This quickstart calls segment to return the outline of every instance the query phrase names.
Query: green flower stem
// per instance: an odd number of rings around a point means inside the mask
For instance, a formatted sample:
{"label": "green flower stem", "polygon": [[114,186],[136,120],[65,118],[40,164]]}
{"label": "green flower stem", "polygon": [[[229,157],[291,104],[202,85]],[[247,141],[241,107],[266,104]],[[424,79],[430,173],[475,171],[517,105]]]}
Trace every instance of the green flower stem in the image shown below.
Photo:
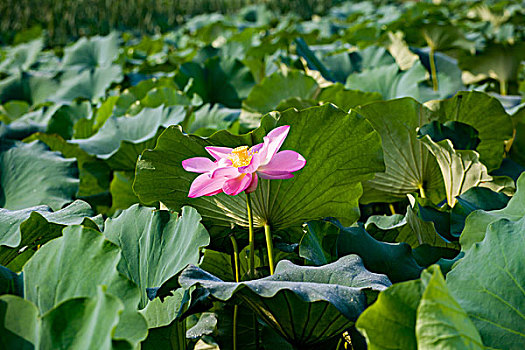
{"label": "green flower stem", "polygon": [[175,323],[173,329],[172,327],[172,332],[174,331],[176,334],[176,338],[178,343],[179,349],[187,350],[186,335],[186,322],[184,319],[183,321],[177,322]]}
{"label": "green flower stem", "polygon": [[422,198],[426,198],[426,195],[422,184],[418,184],[418,188],[420,192],[420,197]]}
{"label": "green flower stem", "polygon": [[434,91],[438,91],[438,82],[436,66],[435,61],[435,56],[434,51],[431,47],[429,55],[431,74],[432,78],[433,88]]}
{"label": "green flower stem", "polygon": [[[232,234],[230,237],[231,240],[234,256],[235,281],[238,282],[240,281],[239,260],[239,254],[237,242],[234,236]],[[233,332],[232,336],[233,340],[233,350],[237,350],[237,321],[238,309],[238,305],[234,305],[233,316]]]}
{"label": "green flower stem", "polygon": [[232,235],[231,234],[230,239],[231,239],[234,256],[234,263],[235,277],[235,281],[238,282],[240,281],[239,260],[239,252],[237,242],[234,236]]}
{"label": "green flower stem", "polygon": [[233,335],[232,333],[233,341],[233,350],[237,350],[237,321],[238,309],[238,305],[234,305],[233,316]]}
{"label": "green flower stem", "polygon": [[507,84],[505,80],[501,80],[499,81],[500,85],[500,93],[502,96],[506,96],[507,94]]}
{"label": "green flower stem", "polygon": [[271,236],[270,226],[266,222],[264,225],[265,236],[267,245],[267,249],[269,261],[270,273],[272,276],[274,273],[273,252],[272,234]]}
{"label": "green flower stem", "polygon": [[255,241],[253,229],[253,216],[251,206],[250,194],[246,193],[247,212],[249,224],[249,277],[254,279],[255,275]]}

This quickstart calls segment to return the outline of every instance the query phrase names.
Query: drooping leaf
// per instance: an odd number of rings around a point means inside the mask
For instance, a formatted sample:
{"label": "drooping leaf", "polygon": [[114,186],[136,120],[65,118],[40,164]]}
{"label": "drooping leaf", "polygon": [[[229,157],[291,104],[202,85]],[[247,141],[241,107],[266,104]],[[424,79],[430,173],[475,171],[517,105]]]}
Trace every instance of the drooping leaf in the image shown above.
{"label": "drooping leaf", "polygon": [[524,237],[525,227],[525,220],[521,218],[517,221],[511,221],[503,219],[497,221],[488,226],[483,240],[470,248],[447,276],[447,284],[452,294],[467,313],[479,332],[484,344],[488,347],[496,349],[518,349],[525,341],[525,310],[524,297],[525,273],[523,257],[525,253]]}
{"label": "drooping leaf", "polygon": [[406,243],[396,244],[378,241],[372,237],[361,227],[342,227],[338,222],[322,221],[312,221],[308,223],[306,234],[301,241],[298,254],[316,265],[326,264],[332,262],[338,258],[351,254],[356,254],[360,256],[366,269],[375,273],[385,274],[393,283],[418,278],[423,268],[417,263],[412,255],[412,251]]}
{"label": "drooping leaf", "polygon": [[58,153],[49,151],[45,145],[36,141],[28,144],[21,143],[7,144],[2,145],[0,156],[0,207],[11,210],[17,210],[44,204],[55,210],[60,209],[64,204],[71,202],[78,189],[78,171],[74,160],[62,158]]}
{"label": "drooping leaf", "polygon": [[208,156],[204,147],[210,145],[233,147],[245,144],[252,145],[261,142],[264,135],[276,126],[291,125],[290,132],[281,149],[291,149],[303,155],[308,164],[290,180],[260,180],[258,188],[252,195],[255,227],[260,227],[267,221],[274,231],[301,224],[306,221],[327,216],[340,217],[345,224],[351,224],[358,216],[357,200],[361,193],[361,186],[359,182],[370,178],[373,172],[381,171],[383,166],[378,135],[365,120],[353,113],[347,114],[329,104],[300,111],[289,111],[282,113],[277,121],[268,115],[262,121],[262,126],[249,134],[235,136],[225,131],[218,132],[206,139],[191,135],[184,135],[177,127],[170,127],[160,137],[154,150],[144,152],[139,160],[133,189],[144,203],[159,200],[177,212],[184,205],[190,205],[198,209],[206,226],[215,225],[229,227],[232,222],[245,227],[247,223],[245,195],[231,196],[224,194],[193,199],[187,197],[188,190],[195,174],[185,172],[180,163],[185,159],[197,156]]}
{"label": "drooping leaf", "polygon": [[477,152],[469,150],[455,150],[451,141],[447,139],[439,142],[434,142],[427,134],[420,140],[432,153],[435,156],[441,170],[445,186],[447,202],[450,207],[454,207],[457,197],[471,188],[479,186],[489,188],[497,192],[502,191],[509,187],[511,190],[514,185],[512,179],[503,177],[499,178],[495,178],[489,175],[486,166],[479,161],[479,156]]}
{"label": "drooping leaf", "polygon": [[136,285],[118,273],[117,267],[121,254],[120,248],[104,238],[100,232],[81,226],[68,226],[63,232],[63,236],[49,242],[40,248],[24,267],[24,295],[26,299],[36,304],[42,315],[68,299],[80,297],[94,297],[97,293],[97,286],[102,285],[107,286],[107,291],[121,300],[124,305],[124,310],[120,316],[119,322],[115,332],[115,338],[125,339],[131,343],[136,344],[145,338],[147,333],[147,325],[145,320],[137,311],[140,300],[140,293]]}
{"label": "drooping leaf", "polygon": [[[297,346],[308,346],[325,341],[335,336],[352,324],[370,301],[366,295],[365,290],[378,292],[391,284],[386,277],[368,272],[363,266],[359,257],[351,255],[340,259],[334,263],[320,267],[301,267],[286,261],[279,262],[273,276],[241,283],[225,282],[196,267],[191,266],[184,270],[179,278],[179,283],[186,288],[194,285],[207,291],[215,299],[226,301],[238,298],[246,301],[249,307],[253,310],[270,326],[291,343]],[[283,308],[283,304],[288,306]]]}
{"label": "drooping leaf", "polygon": [[421,127],[418,131],[418,135],[422,136],[427,135],[435,142],[439,142],[448,139],[451,141],[455,150],[475,150],[479,143],[478,133],[472,126],[459,122],[449,121],[442,124],[436,121],[433,121]]}
{"label": "drooping leaf", "polygon": [[512,138],[513,131],[511,118],[505,111],[501,104],[496,98],[481,92],[473,91],[467,92],[459,92],[452,98],[440,101],[430,101],[424,105],[433,111],[433,119],[443,123],[450,121],[455,121],[470,125],[478,131],[480,142],[476,149],[480,156],[480,161],[491,171],[499,167],[503,158],[504,148],[504,141]]}
{"label": "drooping leaf", "polygon": [[[27,259],[32,255],[39,245],[43,245],[50,240],[59,236],[63,228],[68,225],[74,225],[83,223],[89,225],[85,218],[90,218],[95,214],[87,202],[77,200],[61,210],[54,212],[47,206],[40,206],[17,210],[0,209],[0,240],[0,263],[6,265],[8,264],[19,255],[22,248]],[[96,226],[96,222],[101,224],[102,218],[94,218],[91,224]]]}

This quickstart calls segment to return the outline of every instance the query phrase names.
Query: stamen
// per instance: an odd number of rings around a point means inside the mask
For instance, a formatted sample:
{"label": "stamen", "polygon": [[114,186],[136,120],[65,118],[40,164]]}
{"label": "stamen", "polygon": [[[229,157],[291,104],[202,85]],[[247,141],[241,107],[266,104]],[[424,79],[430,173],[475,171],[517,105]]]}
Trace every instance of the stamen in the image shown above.
{"label": "stamen", "polygon": [[226,157],[232,161],[232,165],[237,168],[240,167],[246,166],[250,164],[252,157],[252,155],[250,151],[248,146],[240,146],[232,150],[232,152]]}

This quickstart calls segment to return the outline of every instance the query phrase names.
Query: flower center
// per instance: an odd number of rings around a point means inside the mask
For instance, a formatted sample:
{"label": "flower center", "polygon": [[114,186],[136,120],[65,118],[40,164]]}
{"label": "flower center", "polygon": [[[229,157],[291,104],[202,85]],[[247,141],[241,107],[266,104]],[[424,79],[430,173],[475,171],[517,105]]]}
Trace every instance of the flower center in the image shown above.
{"label": "flower center", "polygon": [[232,166],[236,167],[237,168],[249,165],[251,161],[252,157],[252,155],[250,151],[248,146],[241,146],[232,150],[232,151],[227,157],[228,159],[232,161]]}

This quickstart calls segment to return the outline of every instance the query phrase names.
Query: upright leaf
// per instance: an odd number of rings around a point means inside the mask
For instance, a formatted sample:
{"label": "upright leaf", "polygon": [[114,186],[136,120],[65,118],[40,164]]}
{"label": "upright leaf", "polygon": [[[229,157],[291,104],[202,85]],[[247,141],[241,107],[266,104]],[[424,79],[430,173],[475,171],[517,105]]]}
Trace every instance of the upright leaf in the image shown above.
{"label": "upright leaf", "polygon": [[191,199],[186,196],[195,174],[184,171],[180,163],[185,159],[197,156],[209,156],[203,147],[210,145],[233,147],[241,145],[251,145],[261,142],[264,135],[276,126],[291,125],[290,133],[281,148],[295,150],[305,157],[307,164],[292,180],[260,180],[258,188],[252,195],[255,226],[260,227],[266,222],[271,224],[273,231],[301,224],[306,221],[327,216],[340,217],[345,224],[351,224],[359,216],[357,202],[362,190],[360,182],[371,178],[373,173],[383,169],[379,137],[369,123],[352,112],[348,114],[330,105],[326,105],[299,111],[287,111],[282,113],[277,121],[268,115],[262,121],[262,126],[249,134],[237,136],[221,130],[207,139],[185,134],[178,128],[170,127],[160,136],[155,149],[144,152],[137,165],[134,189],[141,200],[146,203],[159,200],[175,211],[188,204],[198,209],[206,226],[215,225],[230,227],[232,222],[243,226],[247,226],[245,195],[229,196],[223,193],[215,196]]}

